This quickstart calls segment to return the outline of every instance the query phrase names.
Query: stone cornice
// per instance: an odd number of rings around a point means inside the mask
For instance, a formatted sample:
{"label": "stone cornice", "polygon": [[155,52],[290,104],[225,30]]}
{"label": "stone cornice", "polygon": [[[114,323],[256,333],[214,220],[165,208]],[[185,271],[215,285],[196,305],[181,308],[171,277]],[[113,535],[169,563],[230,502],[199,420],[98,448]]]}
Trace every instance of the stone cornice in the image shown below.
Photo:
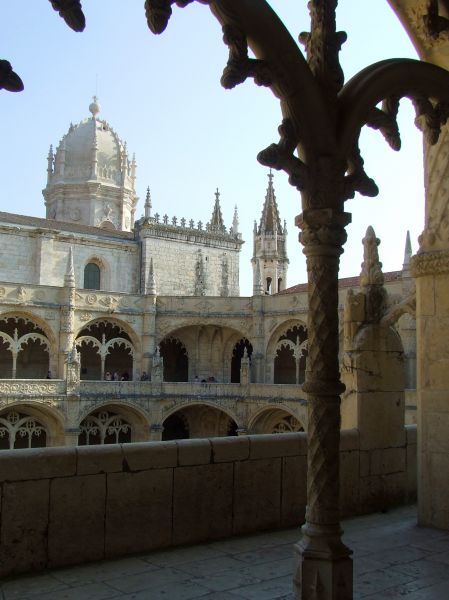
{"label": "stone cornice", "polygon": [[449,273],[449,250],[440,250],[442,251],[425,252],[419,253],[411,258],[410,265],[410,270],[414,278],[417,278],[430,275],[440,275]]}

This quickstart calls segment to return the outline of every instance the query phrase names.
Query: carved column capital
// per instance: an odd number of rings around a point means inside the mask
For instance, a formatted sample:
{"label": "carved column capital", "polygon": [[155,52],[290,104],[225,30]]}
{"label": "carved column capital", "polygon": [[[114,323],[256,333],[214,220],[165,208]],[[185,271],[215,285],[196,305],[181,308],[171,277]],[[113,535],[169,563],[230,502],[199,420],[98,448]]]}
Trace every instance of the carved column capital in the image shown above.
{"label": "carved column capital", "polygon": [[342,246],[346,242],[347,236],[345,228],[351,221],[351,214],[329,208],[323,208],[321,209],[307,209],[295,218],[295,224],[302,230],[299,236],[299,240],[304,247],[303,252],[307,255],[322,254],[333,255],[337,257],[342,253]]}

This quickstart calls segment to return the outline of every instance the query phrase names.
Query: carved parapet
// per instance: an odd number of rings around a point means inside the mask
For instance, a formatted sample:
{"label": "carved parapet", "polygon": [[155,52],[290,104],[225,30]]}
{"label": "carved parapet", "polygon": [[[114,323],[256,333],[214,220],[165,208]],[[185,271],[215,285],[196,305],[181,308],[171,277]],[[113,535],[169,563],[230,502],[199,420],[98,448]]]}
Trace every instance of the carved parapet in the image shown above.
{"label": "carved parapet", "polygon": [[441,275],[449,273],[449,250],[439,250],[441,251],[427,252],[421,252],[411,258],[410,265],[410,269],[413,276],[415,278],[431,275]]}
{"label": "carved parapet", "polygon": [[0,382],[0,396],[10,396],[29,397],[33,396],[37,397],[48,396],[57,396],[65,394],[65,382],[61,380],[55,380],[51,381],[45,380],[5,380]]}

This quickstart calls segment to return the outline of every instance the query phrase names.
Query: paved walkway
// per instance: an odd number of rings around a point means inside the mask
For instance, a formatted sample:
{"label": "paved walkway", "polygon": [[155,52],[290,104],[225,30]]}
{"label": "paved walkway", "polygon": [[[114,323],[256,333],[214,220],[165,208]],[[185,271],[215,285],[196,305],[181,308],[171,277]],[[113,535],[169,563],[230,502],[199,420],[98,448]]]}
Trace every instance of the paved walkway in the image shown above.
{"label": "paved walkway", "polygon": [[[292,544],[298,537],[298,530],[285,530],[279,532],[265,533],[190,547],[166,550],[124,559],[50,571],[42,574],[5,580],[0,586],[1,600],[192,600],[292,600]],[[449,532],[416,527],[416,507],[405,507],[385,513],[354,518],[344,522],[345,542],[355,551],[354,566],[355,577],[354,600],[447,600],[449,596]]]}

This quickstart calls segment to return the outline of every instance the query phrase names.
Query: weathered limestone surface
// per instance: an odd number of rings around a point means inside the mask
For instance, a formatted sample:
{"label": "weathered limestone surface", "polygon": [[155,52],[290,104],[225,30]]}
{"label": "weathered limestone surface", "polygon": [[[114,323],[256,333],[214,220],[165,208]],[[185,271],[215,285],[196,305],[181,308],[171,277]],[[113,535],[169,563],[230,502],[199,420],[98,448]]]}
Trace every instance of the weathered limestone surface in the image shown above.
{"label": "weathered limestone surface", "polygon": [[[34,449],[0,452],[1,523],[1,550],[0,575],[39,570],[52,566],[61,566],[151,550],[177,544],[196,543],[242,533],[298,525],[304,521],[306,498],[306,433],[281,434],[158,443],[108,445],[103,447]],[[393,451],[387,448],[373,449],[372,462],[367,464],[366,452],[360,450],[358,431],[342,431],[340,454],[342,515],[352,515],[382,508],[385,501],[388,505],[404,503],[412,499],[415,493],[413,469],[415,465],[416,441],[415,428],[407,428],[407,444]],[[367,488],[373,500],[367,503]]]}

